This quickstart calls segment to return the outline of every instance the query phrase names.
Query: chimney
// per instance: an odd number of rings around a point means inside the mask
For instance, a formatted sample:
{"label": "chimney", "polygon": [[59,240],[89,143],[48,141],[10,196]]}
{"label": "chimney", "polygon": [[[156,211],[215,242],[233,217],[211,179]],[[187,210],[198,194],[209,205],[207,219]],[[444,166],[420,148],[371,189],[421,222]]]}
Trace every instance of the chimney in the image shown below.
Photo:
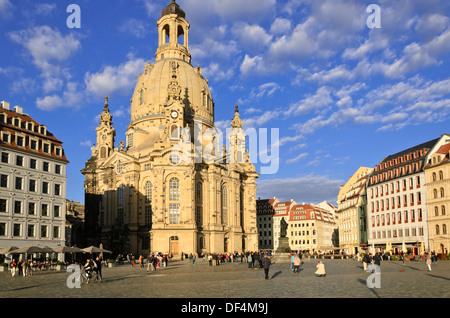
{"label": "chimney", "polygon": [[14,111],[19,114],[23,114],[23,108],[19,106],[14,106]]}
{"label": "chimney", "polygon": [[5,101],[1,101],[1,107],[7,110],[10,110],[10,103]]}

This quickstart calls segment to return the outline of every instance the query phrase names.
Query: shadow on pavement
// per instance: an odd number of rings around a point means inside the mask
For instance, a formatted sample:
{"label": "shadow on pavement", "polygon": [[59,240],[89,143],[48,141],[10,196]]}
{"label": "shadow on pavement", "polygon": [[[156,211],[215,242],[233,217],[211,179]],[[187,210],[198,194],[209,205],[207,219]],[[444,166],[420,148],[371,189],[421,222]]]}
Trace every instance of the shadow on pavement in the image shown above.
{"label": "shadow on pavement", "polygon": [[429,274],[426,275],[429,276],[442,279],[446,280],[450,280],[450,278],[440,276]]}
{"label": "shadow on pavement", "polygon": [[[366,287],[378,298],[380,298],[380,297],[374,289]],[[367,286],[367,282],[366,281],[362,279],[358,279],[359,282],[364,285]]]}
{"label": "shadow on pavement", "polygon": [[282,272],[283,271],[279,271],[275,273],[274,273],[271,278],[272,279],[281,274]]}

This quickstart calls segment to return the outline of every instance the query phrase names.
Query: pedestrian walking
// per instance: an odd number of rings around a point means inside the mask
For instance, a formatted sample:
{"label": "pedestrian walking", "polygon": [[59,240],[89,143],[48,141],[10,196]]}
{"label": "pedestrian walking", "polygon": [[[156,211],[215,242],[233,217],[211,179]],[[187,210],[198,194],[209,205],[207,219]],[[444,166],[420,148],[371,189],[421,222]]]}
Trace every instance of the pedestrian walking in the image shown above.
{"label": "pedestrian walking", "polygon": [[249,254],[248,257],[248,268],[252,268],[253,267],[252,264],[252,254]]}
{"label": "pedestrian walking", "polygon": [[267,254],[265,254],[262,262],[263,264],[264,271],[265,275],[265,279],[268,280],[269,278],[269,271],[271,263],[271,261]]}
{"label": "pedestrian walking", "polygon": [[428,271],[431,271],[432,258],[430,254],[431,253],[427,253],[426,260],[426,264],[428,268]]}
{"label": "pedestrian walking", "polygon": [[376,270],[375,271],[379,273],[381,270],[381,259],[382,261],[381,255],[377,252],[374,257],[374,264],[376,268]]}
{"label": "pedestrian walking", "polygon": [[325,265],[324,265],[322,261],[318,261],[318,265],[317,263],[316,268],[317,269],[315,273],[316,277],[326,277]]}
{"label": "pedestrian walking", "polygon": [[364,267],[364,271],[367,271],[368,265],[369,263],[370,265],[371,259],[369,253],[365,253],[362,260]]}
{"label": "pedestrian walking", "polygon": [[97,271],[97,276],[100,282],[102,282],[102,258],[98,257],[97,257],[95,261],[96,266],[95,268],[96,273]]}
{"label": "pedestrian walking", "polygon": [[293,264],[293,273],[294,275],[299,273],[299,269],[301,264],[301,260],[298,254],[296,254],[294,255]]}
{"label": "pedestrian walking", "polygon": [[23,260],[19,260],[18,265],[18,276],[20,276],[18,277],[23,276]]}

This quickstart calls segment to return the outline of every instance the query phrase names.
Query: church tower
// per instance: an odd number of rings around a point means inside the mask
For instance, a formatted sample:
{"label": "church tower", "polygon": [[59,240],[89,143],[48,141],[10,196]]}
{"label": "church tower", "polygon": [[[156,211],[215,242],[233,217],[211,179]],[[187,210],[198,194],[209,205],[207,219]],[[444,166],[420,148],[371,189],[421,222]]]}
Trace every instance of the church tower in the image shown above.
{"label": "church tower", "polygon": [[[154,64],[147,63],[139,76],[130,103],[131,120],[126,132],[126,145],[114,146],[115,134],[107,98],[97,130],[97,145],[93,148],[92,155],[82,172],[85,176],[86,208],[86,217],[89,221],[90,234],[98,232],[92,244],[103,243],[104,247],[118,253],[129,252],[146,255],[150,252],[160,252],[173,254],[190,253],[204,254],[209,253],[238,252],[258,249],[256,221],[256,180],[258,176],[245,151],[245,137],[237,105],[232,122],[233,132],[229,142],[230,151],[217,147],[208,161],[203,154],[214,138],[206,133],[214,130],[214,104],[208,84],[200,66],[192,67],[188,43],[189,25],[184,12],[174,0],[161,11],[161,17],[157,22],[158,40]],[[176,151],[181,144],[184,151],[182,158]]]}
{"label": "church tower", "polygon": [[112,121],[113,116],[110,114],[109,110],[108,97],[105,97],[105,101],[103,111],[100,115],[100,121],[99,125],[96,129],[97,133],[97,144],[92,148],[93,154],[97,156],[100,159],[104,159],[108,158],[114,147],[115,137],[116,136]]}

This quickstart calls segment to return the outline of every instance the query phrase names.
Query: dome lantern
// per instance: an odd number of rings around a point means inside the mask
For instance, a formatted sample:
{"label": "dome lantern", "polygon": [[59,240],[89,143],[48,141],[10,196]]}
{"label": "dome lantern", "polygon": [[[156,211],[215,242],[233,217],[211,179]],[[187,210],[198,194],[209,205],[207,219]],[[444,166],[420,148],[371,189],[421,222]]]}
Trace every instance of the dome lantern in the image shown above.
{"label": "dome lantern", "polygon": [[157,21],[159,40],[159,46],[155,55],[156,61],[171,58],[169,59],[176,58],[184,61],[190,64],[191,56],[188,49],[188,34],[190,25],[185,18],[185,13],[174,0],[162,11],[162,17]]}

